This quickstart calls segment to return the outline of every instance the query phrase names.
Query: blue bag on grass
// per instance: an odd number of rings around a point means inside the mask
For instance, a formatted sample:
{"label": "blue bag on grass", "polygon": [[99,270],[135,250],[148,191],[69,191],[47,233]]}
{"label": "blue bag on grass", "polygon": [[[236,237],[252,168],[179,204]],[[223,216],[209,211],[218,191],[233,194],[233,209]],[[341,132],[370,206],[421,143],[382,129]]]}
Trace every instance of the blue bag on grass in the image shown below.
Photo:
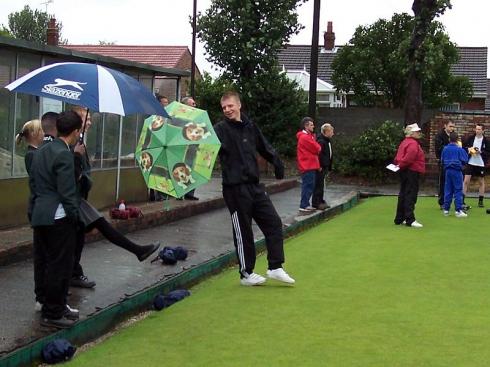
{"label": "blue bag on grass", "polygon": [[76,349],[68,340],[59,338],[61,339],[56,339],[48,343],[43,347],[42,352],[42,357],[44,361],[49,364],[55,364],[61,362],[66,361],[72,358],[75,353]]}
{"label": "blue bag on grass", "polygon": [[154,308],[157,310],[161,310],[168,307],[177,302],[190,295],[190,291],[183,289],[179,289],[181,290],[175,290],[170,292],[166,295],[160,294],[154,297]]}

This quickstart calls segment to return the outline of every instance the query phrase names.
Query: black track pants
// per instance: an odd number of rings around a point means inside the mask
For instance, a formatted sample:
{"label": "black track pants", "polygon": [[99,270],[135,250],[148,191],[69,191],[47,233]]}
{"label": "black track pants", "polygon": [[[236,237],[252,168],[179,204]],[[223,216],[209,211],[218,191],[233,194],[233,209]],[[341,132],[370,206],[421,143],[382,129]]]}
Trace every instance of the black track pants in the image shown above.
{"label": "black track pants", "polygon": [[253,272],[255,266],[256,254],[252,226],[252,219],[255,221],[263,233],[265,238],[267,250],[268,268],[272,269],[281,268],[284,258],[282,224],[281,220],[263,186],[259,184],[242,184],[240,185],[223,187],[223,196],[231,215],[234,239],[234,243],[239,263],[241,277],[246,277]]}

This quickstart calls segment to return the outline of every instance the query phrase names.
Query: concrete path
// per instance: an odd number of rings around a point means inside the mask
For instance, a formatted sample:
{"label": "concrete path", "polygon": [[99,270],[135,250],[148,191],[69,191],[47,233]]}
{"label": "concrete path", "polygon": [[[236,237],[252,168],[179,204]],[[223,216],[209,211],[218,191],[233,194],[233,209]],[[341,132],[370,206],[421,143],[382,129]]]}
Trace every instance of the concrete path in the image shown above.
{"label": "concrete path", "polygon": [[[222,208],[163,225],[131,233],[127,236],[135,242],[144,244],[158,240],[162,245],[183,246],[190,250],[189,259],[172,266],[157,263],[151,264],[149,260],[140,264],[133,255],[115,246],[107,241],[98,241],[87,245],[84,251],[82,261],[86,274],[97,282],[97,286],[91,290],[71,288],[72,294],[69,298],[69,305],[80,309],[81,320],[98,311],[119,302],[126,297],[149,287],[185,270],[233,250],[232,233],[228,209]],[[39,327],[39,313],[34,312],[33,278],[32,261],[28,260],[0,267],[0,326],[1,330],[0,349],[0,357],[7,353],[45,336],[52,332]],[[286,227],[302,219],[298,214],[300,191],[298,187],[270,196]],[[327,189],[326,199],[332,206],[341,203],[352,194],[352,186],[332,186]],[[219,192],[206,194],[202,191],[198,194],[203,200],[210,199]],[[260,231],[255,227],[255,232],[260,239]],[[266,269],[257,269],[258,272],[264,273]],[[285,266],[287,269],[287,248]],[[181,205],[187,205],[184,200]]]}

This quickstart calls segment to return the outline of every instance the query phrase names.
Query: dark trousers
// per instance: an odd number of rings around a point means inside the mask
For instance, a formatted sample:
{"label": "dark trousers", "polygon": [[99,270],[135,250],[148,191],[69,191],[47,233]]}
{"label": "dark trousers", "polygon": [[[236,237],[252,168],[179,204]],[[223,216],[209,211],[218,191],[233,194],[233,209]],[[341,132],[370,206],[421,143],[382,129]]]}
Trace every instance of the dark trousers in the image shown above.
{"label": "dark trousers", "polygon": [[64,219],[56,220],[54,225],[34,227],[34,231],[40,248],[44,253],[46,257],[44,283],[44,302],[42,310],[42,316],[46,318],[55,319],[59,319],[64,315],[66,308],[66,296],[73,267],[74,256],[74,252],[76,241],[76,225],[65,218]]}
{"label": "dark trousers", "polygon": [[463,200],[463,172],[459,169],[451,169],[449,168],[445,170],[446,175],[445,176],[444,204],[444,210],[449,211],[450,207],[453,197],[454,197],[455,206],[455,210],[458,211],[462,210]]}
{"label": "dark trousers", "polygon": [[112,243],[132,253],[137,256],[142,255],[143,251],[142,247],[138,245],[131,241],[121,233],[114,228],[103,216],[91,224],[84,229],[88,232],[95,228],[107,239]]}
{"label": "dark trousers", "polygon": [[415,206],[419,189],[419,174],[420,173],[406,169],[404,170],[400,170],[399,173],[401,183],[398,198],[398,202],[396,216],[394,220],[395,224],[401,224],[404,220],[408,226],[410,224],[415,221],[415,216],[414,214]]}
{"label": "dark trousers", "polygon": [[300,208],[305,208],[310,206],[310,199],[313,193],[315,186],[316,169],[304,172],[301,176],[302,180],[301,187],[301,197]]}
{"label": "dark trousers", "polygon": [[33,234],[33,255],[34,277],[34,287],[35,297],[36,301],[42,304],[46,303],[45,302],[45,280],[46,264],[47,260],[45,250],[42,244],[41,231],[34,229]]}
{"label": "dark trousers", "polygon": [[223,197],[231,215],[233,229],[234,243],[240,268],[239,270],[241,277],[246,277],[253,272],[255,266],[256,256],[256,252],[252,227],[252,219],[256,222],[265,237],[267,252],[268,268],[272,270],[281,267],[284,260],[282,222],[263,186],[259,184],[242,184],[240,185],[223,187]]}
{"label": "dark trousers", "polygon": [[324,195],[325,178],[328,172],[329,171],[325,168],[324,168],[320,171],[316,171],[315,181],[313,194],[312,199],[312,205],[313,207],[317,207],[321,204],[325,204]]}
{"label": "dark trousers", "polygon": [[76,232],[76,243],[74,251],[74,259],[72,277],[79,277],[84,275],[83,269],[80,263],[81,257],[85,242],[85,235],[86,229],[81,223]]}
{"label": "dark trousers", "polygon": [[444,167],[440,162],[439,164],[439,182],[438,199],[438,203],[440,206],[444,204],[445,181],[445,171]]}

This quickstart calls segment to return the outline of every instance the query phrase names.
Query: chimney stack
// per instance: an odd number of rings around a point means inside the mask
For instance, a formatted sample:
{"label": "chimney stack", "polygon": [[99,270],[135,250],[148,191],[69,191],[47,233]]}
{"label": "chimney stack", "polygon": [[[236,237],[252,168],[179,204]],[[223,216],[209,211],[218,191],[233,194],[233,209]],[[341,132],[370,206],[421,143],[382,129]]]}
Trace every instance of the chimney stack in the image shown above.
{"label": "chimney stack", "polygon": [[332,51],[334,49],[335,45],[335,33],[333,32],[333,28],[332,21],[328,21],[327,30],[324,34],[324,49],[328,51]]}
{"label": "chimney stack", "polygon": [[49,21],[47,31],[47,44],[50,45],[57,46],[59,41],[59,36],[58,29],[56,23],[56,19],[52,17]]}

